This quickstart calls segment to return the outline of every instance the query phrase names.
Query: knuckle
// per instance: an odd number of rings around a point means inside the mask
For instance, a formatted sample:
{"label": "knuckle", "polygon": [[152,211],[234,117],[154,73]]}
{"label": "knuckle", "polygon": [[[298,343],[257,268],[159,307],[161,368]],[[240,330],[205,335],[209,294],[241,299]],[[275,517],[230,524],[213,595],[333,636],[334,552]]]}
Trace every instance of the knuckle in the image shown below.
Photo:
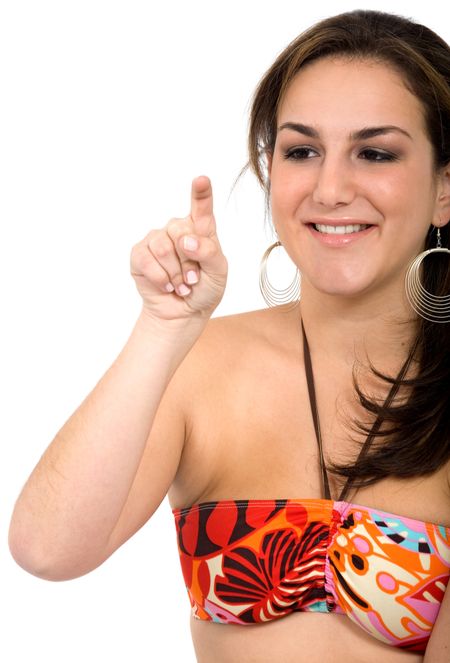
{"label": "knuckle", "polygon": [[173,250],[173,245],[169,240],[164,237],[161,237],[154,240],[151,244],[151,249],[154,254],[157,258],[164,258],[168,256]]}
{"label": "knuckle", "polygon": [[150,261],[146,267],[145,273],[148,278],[152,281],[158,283],[163,279],[164,275],[163,271],[154,261]]}
{"label": "knuckle", "polygon": [[175,218],[170,220],[166,227],[168,234],[171,238],[176,239],[189,231],[190,227],[186,219]]}
{"label": "knuckle", "polygon": [[166,246],[171,244],[170,239],[169,239],[165,230],[159,230],[153,231],[147,236],[147,245],[153,253],[159,250],[159,249],[163,250]]}
{"label": "knuckle", "polygon": [[180,223],[181,219],[177,218],[173,218],[171,219],[170,219],[166,226],[167,231],[172,231],[176,230]]}
{"label": "knuckle", "polygon": [[148,252],[144,250],[143,244],[137,244],[132,248],[130,256],[130,264],[132,268],[145,264],[146,259]]}
{"label": "knuckle", "polygon": [[198,263],[188,260],[190,261],[184,261],[183,264],[183,271],[185,275],[188,271],[198,271]]}
{"label": "knuckle", "polygon": [[146,255],[141,255],[139,259],[136,261],[134,266],[145,276],[152,270],[153,264],[153,258],[148,254]]}
{"label": "knuckle", "polygon": [[205,242],[204,249],[204,257],[208,259],[209,259],[215,256],[217,252],[217,248],[215,244],[214,243],[210,241],[211,242]]}
{"label": "knuckle", "polygon": [[161,230],[159,229],[153,229],[149,231],[149,232],[144,238],[138,245],[144,246],[148,246],[150,241],[152,241],[161,234]]}
{"label": "knuckle", "polygon": [[150,263],[145,270],[144,274],[148,281],[161,288],[168,280],[167,276],[162,269],[157,266],[153,263]]}
{"label": "knuckle", "polygon": [[179,270],[170,274],[170,280],[174,285],[178,285],[182,283],[184,281],[183,274]]}

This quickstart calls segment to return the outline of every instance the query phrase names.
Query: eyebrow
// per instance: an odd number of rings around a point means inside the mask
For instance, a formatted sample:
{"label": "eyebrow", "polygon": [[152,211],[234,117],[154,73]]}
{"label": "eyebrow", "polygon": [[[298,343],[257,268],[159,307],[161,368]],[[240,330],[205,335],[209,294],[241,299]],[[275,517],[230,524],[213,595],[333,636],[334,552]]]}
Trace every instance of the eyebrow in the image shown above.
{"label": "eyebrow", "polygon": [[[412,140],[412,136],[405,130],[400,127],[393,125],[384,125],[386,126],[365,127],[348,135],[350,139],[356,141],[369,139],[376,136],[386,134],[395,131],[400,132]],[[287,122],[278,127],[278,131],[285,129],[290,129],[303,134],[312,138],[320,138],[319,132],[313,127],[301,123],[291,122]]]}

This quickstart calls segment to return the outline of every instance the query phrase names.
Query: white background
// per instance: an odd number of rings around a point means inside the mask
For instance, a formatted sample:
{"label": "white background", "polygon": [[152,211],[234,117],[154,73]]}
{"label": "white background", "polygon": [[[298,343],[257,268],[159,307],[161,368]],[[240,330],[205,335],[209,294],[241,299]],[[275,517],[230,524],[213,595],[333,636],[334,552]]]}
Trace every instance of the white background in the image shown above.
{"label": "white background", "polygon": [[204,173],[212,178],[219,233],[231,268],[226,294],[215,315],[224,315],[265,306],[258,289],[259,258],[273,238],[264,223],[264,199],[253,176],[247,173],[231,193],[233,183],[246,161],[246,131],[250,98],[260,77],[291,39],[321,18],[355,8],[375,8],[402,14],[426,24],[450,42],[450,31],[438,2],[336,2],[304,3],[299,0],[211,1],[12,0],[0,2],[0,126],[1,440],[3,451],[0,472],[0,605],[1,611],[0,660],[6,663],[59,663],[196,661],[189,634],[189,605],[178,561],[174,525],[166,499],[150,522],[98,569],[80,579],[59,583],[45,582],[25,573],[12,561],[7,546],[7,528],[14,500],[45,447],[119,354],[130,333],[140,309],[140,299],[129,271],[130,248],[153,228],[188,213],[191,178]]}

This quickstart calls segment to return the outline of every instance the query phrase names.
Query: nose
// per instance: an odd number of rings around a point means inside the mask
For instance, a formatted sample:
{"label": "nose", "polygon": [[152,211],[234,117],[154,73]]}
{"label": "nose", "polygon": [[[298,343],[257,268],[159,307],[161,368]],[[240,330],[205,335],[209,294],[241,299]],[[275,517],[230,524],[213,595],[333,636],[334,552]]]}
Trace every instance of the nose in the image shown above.
{"label": "nose", "polygon": [[337,155],[326,155],[317,170],[316,180],[314,184],[313,197],[313,202],[329,207],[336,207],[340,205],[347,205],[352,202],[355,196],[355,183],[353,179],[350,165]]}

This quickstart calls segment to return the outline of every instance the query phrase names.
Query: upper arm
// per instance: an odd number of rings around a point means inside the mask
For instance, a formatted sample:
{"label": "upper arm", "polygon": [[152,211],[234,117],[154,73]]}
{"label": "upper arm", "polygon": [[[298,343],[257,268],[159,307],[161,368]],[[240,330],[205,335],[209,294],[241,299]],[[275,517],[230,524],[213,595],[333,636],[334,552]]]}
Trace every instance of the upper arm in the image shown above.
{"label": "upper arm", "polygon": [[442,603],[427,646],[424,658],[424,663],[448,663],[450,660],[450,581],[446,589]]}
{"label": "upper arm", "polygon": [[106,557],[110,555],[147,522],[163,500],[176,474],[182,453],[185,439],[185,420],[183,396],[186,374],[182,363],[172,378],[163,395],[154,419],[152,427],[148,436],[144,452],[129,493],[119,518],[110,537]]}
{"label": "upper arm", "polygon": [[[198,455],[187,453],[192,449],[190,435],[200,416],[199,405],[202,412],[206,394],[211,394],[217,382],[217,374],[221,372],[220,366],[229,367],[229,347],[234,348],[236,344],[236,329],[241,330],[239,315],[228,317],[211,319],[184,360],[177,369],[164,394],[158,408],[137,473],[118,521],[110,537],[106,553],[108,556],[147,522],[172,487],[179,495],[186,486],[186,482],[191,485],[191,471],[196,472],[196,485],[198,489]],[[205,463],[205,476],[210,477],[210,463]]]}

